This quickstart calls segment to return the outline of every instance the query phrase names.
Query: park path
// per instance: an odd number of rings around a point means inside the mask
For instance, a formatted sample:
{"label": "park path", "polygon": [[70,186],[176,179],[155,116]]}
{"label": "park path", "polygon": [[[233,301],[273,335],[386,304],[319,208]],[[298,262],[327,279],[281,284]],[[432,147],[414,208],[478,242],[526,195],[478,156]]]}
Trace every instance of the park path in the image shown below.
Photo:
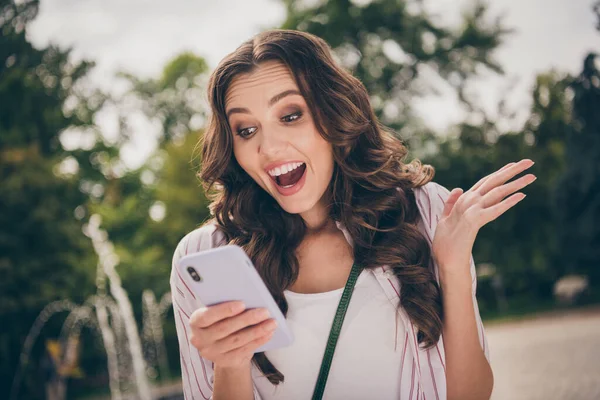
{"label": "park path", "polygon": [[585,310],[568,313],[555,313],[521,321],[486,325],[487,338],[489,342],[491,362],[495,380],[492,400],[600,400],[600,308],[595,307]]}

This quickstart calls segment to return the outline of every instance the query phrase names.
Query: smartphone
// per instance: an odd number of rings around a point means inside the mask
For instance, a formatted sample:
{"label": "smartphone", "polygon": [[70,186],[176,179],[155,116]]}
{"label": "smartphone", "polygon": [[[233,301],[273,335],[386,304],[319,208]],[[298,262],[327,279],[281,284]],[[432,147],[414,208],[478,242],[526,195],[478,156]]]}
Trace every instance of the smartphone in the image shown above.
{"label": "smartphone", "polygon": [[203,305],[208,306],[230,301],[242,301],[246,306],[246,310],[254,308],[267,308],[271,317],[277,321],[277,327],[272,337],[268,342],[256,349],[255,353],[287,346],[293,343],[294,338],[281,311],[249,258],[242,248],[236,245],[226,245],[215,248],[183,256],[178,263],[179,272],[190,288],[197,296]]}

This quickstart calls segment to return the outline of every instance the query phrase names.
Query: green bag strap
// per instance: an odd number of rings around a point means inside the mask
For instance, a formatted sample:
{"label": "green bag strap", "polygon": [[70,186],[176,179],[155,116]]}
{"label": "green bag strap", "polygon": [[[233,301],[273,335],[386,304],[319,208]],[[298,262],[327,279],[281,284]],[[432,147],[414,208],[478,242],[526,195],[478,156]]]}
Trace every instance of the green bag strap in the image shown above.
{"label": "green bag strap", "polygon": [[363,268],[354,263],[346,284],[335,315],[328,340],[316,385],[313,393],[312,400],[319,400],[322,398],[330,369],[332,359],[343,322],[353,291],[356,282]]}

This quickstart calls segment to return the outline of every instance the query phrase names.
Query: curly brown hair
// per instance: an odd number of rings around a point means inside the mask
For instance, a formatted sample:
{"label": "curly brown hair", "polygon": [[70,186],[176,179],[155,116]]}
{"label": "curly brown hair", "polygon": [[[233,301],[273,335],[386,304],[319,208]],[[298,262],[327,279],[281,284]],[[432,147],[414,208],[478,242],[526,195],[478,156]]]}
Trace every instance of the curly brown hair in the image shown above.
{"label": "curly brown hair", "polygon": [[[244,43],[222,60],[212,74],[209,82],[208,95],[212,113],[208,126],[200,142],[202,165],[199,176],[210,201],[211,220],[224,234],[228,242],[242,247],[251,259],[284,315],[288,315],[284,291],[293,284],[298,276],[299,265],[295,251],[303,239],[307,229],[301,215],[288,213],[240,167],[233,154],[233,135],[225,113],[225,96],[234,76],[251,72],[262,62],[275,60],[288,67],[308,106],[320,135],[333,145],[334,173],[326,192],[330,203],[328,208],[331,219],[342,223],[351,235],[355,262],[367,269],[389,264],[402,285],[400,303],[419,330],[418,341],[428,348],[436,344],[442,331],[443,311],[440,290],[432,268],[432,256],[428,242],[417,227],[418,210],[413,189],[431,181],[436,171],[429,165],[424,165],[418,160],[403,164],[408,151],[402,140],[379,122],[370,105],[368,92],[362,82],[337,64],[327,43],[319,37],[299,31],[275,29],[261,33]],[[261,371],[274,385],[285,379],[263,353],[255,353],[253,360]]]}

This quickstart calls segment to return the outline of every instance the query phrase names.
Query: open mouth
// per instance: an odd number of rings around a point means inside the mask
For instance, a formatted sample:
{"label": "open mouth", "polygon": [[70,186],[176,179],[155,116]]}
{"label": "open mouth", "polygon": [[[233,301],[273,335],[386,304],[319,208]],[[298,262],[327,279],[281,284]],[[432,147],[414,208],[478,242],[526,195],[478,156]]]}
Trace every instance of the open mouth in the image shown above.
{"label": "open mouth", "polygon": [[275,177],[271,176],[277,185],[285,189],[293,187],[300,180],[304,174],[306,170],[306,163],[303,163],[302,165],[295,169],[284,174]]}

